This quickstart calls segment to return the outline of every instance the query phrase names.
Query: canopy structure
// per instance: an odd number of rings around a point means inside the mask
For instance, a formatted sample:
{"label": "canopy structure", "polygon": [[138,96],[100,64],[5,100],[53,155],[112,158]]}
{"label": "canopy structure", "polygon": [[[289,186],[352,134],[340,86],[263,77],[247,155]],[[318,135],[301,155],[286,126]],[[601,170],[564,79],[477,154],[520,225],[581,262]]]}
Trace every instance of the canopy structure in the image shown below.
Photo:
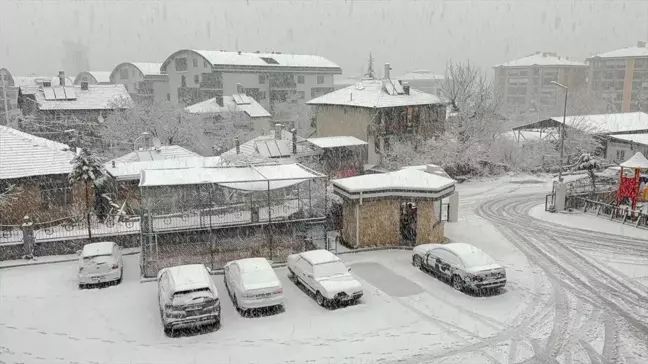
{"label": "canopy structure", "polygon": [[620,166],[625,168],[640,169],[648,169],[648,160],[642,153],[638,152],[632,157],[628,160],[620,165]]}
{"label": "canopy structure", "polygon": [[[641,169],[648,169],[648,159],[645,158],[642,153],[638,152],[631,158],[620,165],[619,186],[617,192],[617,206],[619,206],[626,198],[631,200],[632,215],[634,216],[634,211],[636,208],[640,193]],[[628,174],[624,171],[629,169],[634,170],[634,174]]]}
{"label": "canopy structure", "polygon": [[228,188],[247,191],[254,191],[273,190],[288,187],[309,180],[326,177],[299,164],[289,164],[287,165],[276,165],[233,167],[199,168],[155,170],[145,170],[141,172],[139,187],[152,187],[213,184],[217,184]]}

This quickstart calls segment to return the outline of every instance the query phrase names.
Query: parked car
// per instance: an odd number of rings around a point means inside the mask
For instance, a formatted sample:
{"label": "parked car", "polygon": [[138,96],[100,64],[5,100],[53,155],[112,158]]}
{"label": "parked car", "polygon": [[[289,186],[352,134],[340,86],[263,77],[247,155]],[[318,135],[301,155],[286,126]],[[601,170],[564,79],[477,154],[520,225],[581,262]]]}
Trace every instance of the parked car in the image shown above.
{"label": "parked car", "polygon": [[480,249],[465,243],[451,243],[442,245],[436,244],[423,244],[415,247],[412,262],[414,266],[430,272],[443,279],[449,280],[455,289],[460,290],[467,288],[474,290],[500,288],[506,286],[506,270],[491,257]]}
{"label": "parked car", "polygon": [[245,310],[269,307],[274,307],[283,305],[283,290],[281,284],[269,262],[264,258],[249,258],[228,262],[224,268],[224,282],[234,306],[238,309]]}
{"label": "parked car", "polygon": [[217,289],[204,265],[200,264],[192,265],[185,265],[162,269],[158,275],[158,291],[159,307],[163,325],[166,332],[179,328],[193,327],[210,324],[220,325],[221,308]]}
{"label": "parked car", "polygon": [[287,261],[287,265],[289,272],[289,276],[293,282],[302,284],[315,295],[316,302],[322,306],[327,306],[331,304],[338,304],[344,302],[357,302],[363,295],[363,290],[360,282],[351,275],[348,268],[344,265],[338,257],[327,250],[314,250],[288,256]]}
{"label": "parked car", "polygon": [[79,288],[83,288],[87,285],[109,282],[120,283],[123,276],[123,263],[121,250],[117,244],[113,242],[98,242],[84,245],[83,249],[76,253],[80,256],[79,261],[78,280]]}

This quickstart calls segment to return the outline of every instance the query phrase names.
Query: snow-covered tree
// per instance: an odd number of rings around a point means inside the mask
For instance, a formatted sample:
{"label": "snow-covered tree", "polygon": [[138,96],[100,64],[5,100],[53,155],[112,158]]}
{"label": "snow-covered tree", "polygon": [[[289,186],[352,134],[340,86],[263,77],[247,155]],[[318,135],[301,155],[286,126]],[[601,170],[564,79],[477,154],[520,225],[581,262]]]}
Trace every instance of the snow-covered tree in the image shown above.
{"label": "snow-covered tree", "polygon": [[597,158],[589,153],[582,153],[577,160],[575,165],[575,169],[578,170],[587,171],[591,181],[592,187],[591,195],[594,195],[596,192],[596,170],[601,169],[602,165],[601,161]]}
{"label": "snow-covered tree", "polygon": [[375,79],[376,77],[376,75],[374,69],[374,59],[371,52],[369,54],[367,69],[366,74],[365,72],[364,76],[371,79]]}
{"label": "snow-covered tree", "polygon": [[3,181],[0,181],[0,210],[4,210],[10,208],[11,204],[18,196],[19,192],[15,185],[11,185],[3,183]]}
{"label": "snow-covered tree", "polygon": [[299,136],[305,137],[309,137],[315,132],[314,123],[314,115],[311,107],[301,102],[296,102],[294,103],[282,103],[275,106],[274,105],[273,112],[272,124],[281,123],[286,130],[296,129]]}
{"label": "snow-covered tree", "polygon": [[104,172],[102,166],[92,153],[91,153],[86,149],[78,149],[76,155],[72,160],[73,168],[69,176],[69,180],[70,184],[83,183],[85,190],[85,203],[86,217],[88,229],[88,235],[91,239],[91,226],[90,222],[91,216],[91,211],[92,207],[90,201],[90,186],[103,176]]}

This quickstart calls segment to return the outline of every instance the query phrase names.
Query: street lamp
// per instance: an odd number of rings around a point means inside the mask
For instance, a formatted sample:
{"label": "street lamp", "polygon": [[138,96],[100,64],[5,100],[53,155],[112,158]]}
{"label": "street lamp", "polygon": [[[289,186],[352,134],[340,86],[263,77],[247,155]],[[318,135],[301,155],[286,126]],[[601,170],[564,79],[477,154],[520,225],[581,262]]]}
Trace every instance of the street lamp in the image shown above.
{"label": "street lamp", "polygon": [[563,181],[562,175],[563,169],[564,142],[565,127],[566,119],[566,113],[568,94],[568,87],[559,83],[555,81],[550,82],[559,87],[564,89],[565,93],[564,101],[563,120],[561,131],[560,144],[560,160],[559,179],[558,177],[559,183]]}

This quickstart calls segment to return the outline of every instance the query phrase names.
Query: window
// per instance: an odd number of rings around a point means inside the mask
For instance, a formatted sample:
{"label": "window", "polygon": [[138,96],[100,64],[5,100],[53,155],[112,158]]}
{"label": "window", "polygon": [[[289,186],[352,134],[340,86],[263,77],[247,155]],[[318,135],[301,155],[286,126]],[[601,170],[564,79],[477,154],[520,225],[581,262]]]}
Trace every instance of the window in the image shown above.
{"label": "window", "polygon": [[318,75],[317,78],[317,84],[324,84],[325,80],[324,75]]}
{"label": "window", "polygon": [[57,183],[46,183],[41,185],[41,205],[43,209],[51,209],[69,206],[73,201],[72,190],[71,186],[65,182],[62,181]]}
{"label": "window", "polygon": [[186,87],[186,78],[183,74],[181,77],[181,87]]}
{"label": "window", "polygon": [[268,57],[260,57],[262,60],[268,64],[279,64],[275,59]]}
{"label": "window", "polygon": [[266,79],[265,75],[259,75],[259,84],[264,84],[266,83]]}
{"label": "window", "polygon": [[625,150],[617,150],[616,153],[616,160],[625,160]]}
{"label": "window", "polygon": [[297,83],[300,84],[304,84],[305,82],[305,76],[303,75],[298,75],[297,78]]}
{"label": "window", "polygon": [[210,66],[211,66],[209,62],[205,61],[204,62],[204,67],[206,68],[210,68]]}
{"label": "window", "polygon": [[88,81],[88,77],[86,76],[85,76],[81,79],[86,82]]}
{"label": "window", "polygon": [[176,58],[175,61],[175,67],[176,71],[187,71],[188,69],[187,58],[181,57],[183,58]]}
{"label": "window", "polygon": [[311,98],[315,98],[334,91],[334,88],[330,87],[316,87],[311,89]]}
{"label": "window", "polygon": [[374,139],[374,149],[376,153],[381,153],[381,151],[380,138],[376,137]]}
{"label": "window", "polygon": [[303,91],[298,91],[298,99],[300,100],[304,100],[305,98],[305,92]]}
{"label": "window", "polygon": [[197,85],[201,84],[200,83],[200,79],[199,75],[194,75],[194,83]]}
{"label": "window", "polygon": [[166,96],[168,102],[169,100],[170,102],[170,93],[167,93],[167,98]]}
{"label": "window", "polygon": [[198,66],[198,61],[197,59],[193,59],[193,67],[197,68]]}
{"label": "window", "polygon": [[124,80],[129,78],[128,75],[128,69],[120,69],[120,79]]}

